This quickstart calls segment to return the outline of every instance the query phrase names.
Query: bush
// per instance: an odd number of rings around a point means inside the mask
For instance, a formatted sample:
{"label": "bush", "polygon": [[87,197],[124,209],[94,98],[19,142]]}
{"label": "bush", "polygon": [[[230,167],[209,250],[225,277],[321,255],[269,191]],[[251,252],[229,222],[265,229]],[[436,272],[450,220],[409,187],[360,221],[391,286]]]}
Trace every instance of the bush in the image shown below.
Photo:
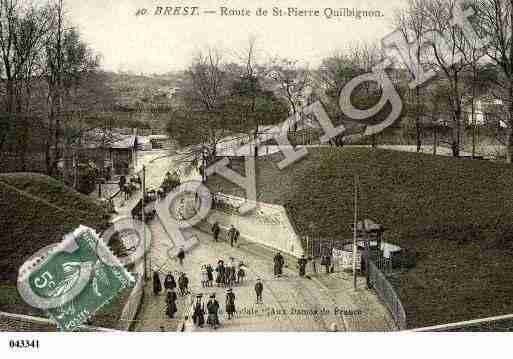
{"label": "bush", "polygon": [[97,185],[98,171],[95,169],[88,167],[81,170],[79,176],[79,182],[77,190],[81,193],[88,195],[94,191]]}

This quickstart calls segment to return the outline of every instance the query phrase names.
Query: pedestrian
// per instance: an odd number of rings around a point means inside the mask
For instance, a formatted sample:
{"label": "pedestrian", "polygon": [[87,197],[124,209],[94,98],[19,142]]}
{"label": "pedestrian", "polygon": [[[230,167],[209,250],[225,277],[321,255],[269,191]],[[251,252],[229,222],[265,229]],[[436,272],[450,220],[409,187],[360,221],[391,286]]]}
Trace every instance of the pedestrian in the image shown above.
{"label": "pedestrian", "polygon": [[216,270],[217,273],[216,282],[218,286],[224,286],[226,282],[225,279],[225,271],[224,262],[221,260],[219,260],[218,263]]}
{"label": "pedestrian", "polygon": [[126,184],[126,177],[123,175],[121,175],[118,183],[119,185],[120,191],[124,192],[124,188]]}
{"label": "pedestrian", "polygon": [[331,265],[331,257],[328,255],[326,255],[322,257],[321,261],[321,265],[325,267],[326,274],[328,274],[330,273]]}
{"label": "pedestrian", "polygon": [[188,287],[189,281],[185,273],[181,273],[178,282],[179,287],[181,296],[185,296],[185,295],[189,294]]}
{"label": "pedestrian", "polygon": [[311,262],[312,272],[313,274],[317,274],[317,260],[315,256],[310,257],[309,259]]}
{"label": "pedestrian", "polygon": [[230,277],[230,281],[231,285],[234,285],[236,282],[237,272],[237,268],[234,263],[231,267]]}
{"label": "pedestrian", "polygon": [[157,196],[159,200],[163,200],[165,197],[165,192],[162,187],[160,187],[157,192]]}
{"label": "pedestrian", "polygon": [[275,255],[274,260],[274,275],[279,277],[280,275],[281,277],[282,273],[284,263],[284,259],[280,252],[279,252]]}
{"label": "pedestrian", "polygon": [[214,269],[210,264],[208,265],[207,266],[207,270],[208,282],[208,286],[211,287],[214,281]]}
{"label": "pedestrian", "polygon": [[220,324],[218,315],[218,311],[220,306],[218,301],[216,299],[215,293],[211,295],[209,300],[207,304],[207,309],[208,313],[207,322],[213,329],[217,329],[217,328]]}
{"label": "pedestrian", "polygon": [[183,248],[184,247],[180,247],[180,248],[177,254],[177,257],[181,266],[183,266],[183,262],[185,257],[185,252]]}
{"label": "pedestrian", "polygon": [[300,277],[304,277],[306,273],[306,266],[308,261],[307,260],[305,257],[305,255],[302,255],[300,259],[298,261],[299,275]]}
{"label": "pedestrian", "polygon": [[245,275],[245,272],[242,265],[240,263],[239,266],[237,274],[237,278],[236,282],[239,284],[243,284],[244,279]]}
{"label": "pedestrian", "polygon": [[233,318],[234,313],[236,312],[235,301],[236,297],[231,288],[230,287],[227,291],[226,298],[226,311],[229,320]]}
{"label": "pedestrian", "polygon": [[235,239],[236,234],[236,230],[234,226],[235,225],[231,225],[230,230],[228,232],[228,238],[230,242],[231,247],[233,247]]}
{"label": "pedestrian", "polygon": [[237,244],[240,237],[240,231],[237,229],[235,229],[234,240],[235,245],[238,247],[238,244]]}
{"label": "pedestrian", "polygon": [[168,290],[172,290],[176,288],[176,282],[174,276],[171,274],[173,273],[168,273],[165,278],[164,284],[164,288]]}
{"label": "pedestrian", "polygon": [[263,302],[262,298],[263,288],[263,284],[260,278],[258,278],[257,281],[256,285],[255,283],[256,300],[256,304],[262,304]]}
{"label": "pedestrian", "polygon": [[201,275],[200,273],[201,279],[201,284],[203,288],[206,288],[208,285],[209,280],[208,277],[207,266],[205,265],[204,264],[201,268]]}
{"label": "pedestrian", "polygon": [[130,197],[131,193],[130,186],[126,184],[125,184],[123,188],[124,196],[125,200],[128,200]]}
{"label": "pedestrian", "polygon": [[174,289],[174,288],[167,293],[167,297],[166,302],[167,306],[166,313],[171,320],[177,312],[177,304],[176,306],[177,295]]}
{"label": "pedestrian", "polygon": [[159,274],[156,270],[153,274],[153,289],[154,295],[159,295],[162,290],[162,286]]}
{"label": "pedestrian", "polygon": [[231,264],[230,262],[226,264],[225,269],[225,275],[226,285],[230,287],[231,285],[232,287],[232,281],[233,277],[232,273],[234,270],[232,263]]}
{"label": "pedestrian", "polygon": [[193,311],[192,320],[193,318],[193,323],[198,327],[202,328],[205,322],[204,315],[205,314],[204,305],[202,301],[202,294],[198,294],[196,297],[196,303],[194,304]]}
{"label": "pedestrian", "polygon": [[220,227],[218,222],[215,222],[213,226],[212,227],[212,231],[215,243],[216,242],[218,242],[218,240],[220,232]]}

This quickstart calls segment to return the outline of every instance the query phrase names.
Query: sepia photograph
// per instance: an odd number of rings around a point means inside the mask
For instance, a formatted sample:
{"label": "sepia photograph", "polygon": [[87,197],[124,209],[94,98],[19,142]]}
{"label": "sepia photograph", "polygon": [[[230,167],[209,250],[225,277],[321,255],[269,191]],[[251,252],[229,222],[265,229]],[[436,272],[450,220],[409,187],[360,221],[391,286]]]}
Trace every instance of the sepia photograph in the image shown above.
{"label": "sepia photograph", "polygon": [[363,348],[378,335],[377,347],[387,345],[389,338],[424,338],[437,332],[441,338],[456,338],[470,334],[488,337],[513,330],[513,0],[271,0],[253,1],[63,0],[0,0],[0,330],[7,355],[39,351],[64,334],[72,347],[111,338],[133,347],[159,338],[169,344],[190,338],[196,344],[216,332],[219,338],[242,338],[234,355],[261,341],[257,334],[290,335],[290,343],[301,343],[304,332],[326,343],[349,343],[349,332],[359,337]]}

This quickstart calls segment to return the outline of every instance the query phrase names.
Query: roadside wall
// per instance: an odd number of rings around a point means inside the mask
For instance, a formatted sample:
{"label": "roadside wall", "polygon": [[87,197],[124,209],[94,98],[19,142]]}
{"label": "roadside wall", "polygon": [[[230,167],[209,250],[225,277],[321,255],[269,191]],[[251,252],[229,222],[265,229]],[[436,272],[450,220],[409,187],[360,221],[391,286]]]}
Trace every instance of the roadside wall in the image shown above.
{"label": "roadside wall", "polygon": [[143,298],[145,281],[144,278],[144,262],[140,261],[136,266],[137,280],[135,285],[124,307],[119,320],[118,329],[124,331],[129,331],[135,319],[140,307]]}
{"label": "roadside wall", "polygon": [[[212,224],[218,221],[221,227],[226,228],[233,224],[240,232],[242,237],[248,241],[278,250],[298,258],[305,253],[300,238],[295,232],[289,219],[286,211],[283,206],[256,202],[256,210],[246,215],[239,215],[234,212],[219,210],[212,210],[206,222]],[[242,198],[218,193],[214,195],[216,200],[229,205],[230,207],[237,208],[247,201]]]}

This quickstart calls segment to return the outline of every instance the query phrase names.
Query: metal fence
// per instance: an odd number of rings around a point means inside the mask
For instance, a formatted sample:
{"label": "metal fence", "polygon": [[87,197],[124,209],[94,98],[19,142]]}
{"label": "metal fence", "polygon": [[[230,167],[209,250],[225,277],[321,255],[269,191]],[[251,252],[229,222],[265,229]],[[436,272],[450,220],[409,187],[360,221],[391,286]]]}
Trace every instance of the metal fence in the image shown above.
{"label": "metal fence", "polygon": [[370,283],[377,293],[379,297],[384,303],[391,314],[399,329],[400,330],[405,330],[407,326],[406,315],[404,308],[397,294],[390,283],[385,276],[372,261],[369,261],[369,273]]}
{"label": "metal fence", "polygon": [[303,237],[302,241],[305,246],[307,252],[309,256],[318,258],[327,255],[331,255],[334,248],[341,250],[346,246],[352,244],[352,240],[334,239],[327,238],[321,239],[314,239],[307,237]]}

